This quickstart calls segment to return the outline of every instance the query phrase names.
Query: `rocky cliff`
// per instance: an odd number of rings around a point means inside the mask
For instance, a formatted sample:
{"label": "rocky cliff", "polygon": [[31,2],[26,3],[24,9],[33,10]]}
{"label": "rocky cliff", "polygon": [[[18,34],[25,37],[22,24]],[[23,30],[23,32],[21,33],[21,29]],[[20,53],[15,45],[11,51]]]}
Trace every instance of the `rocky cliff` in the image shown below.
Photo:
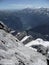
{"label": "rocky cliff", "polygon": [[2,25],[0,23],[0,65],[47,65],[47,61],[45,56],[36,51],[32,48],[32,49],[24,46],[21,42],[22,41],[20,41],[14,36],[7,31],[5,30],[7,29],[3,29],[6,27],[3,25],[4,27],[2,29],[1,27]]}

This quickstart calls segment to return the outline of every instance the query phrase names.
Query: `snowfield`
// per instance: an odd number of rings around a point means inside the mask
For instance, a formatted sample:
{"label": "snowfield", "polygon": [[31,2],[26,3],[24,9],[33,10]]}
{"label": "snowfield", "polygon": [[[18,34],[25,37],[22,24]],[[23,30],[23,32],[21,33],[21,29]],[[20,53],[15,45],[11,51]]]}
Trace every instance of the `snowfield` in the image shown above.
{"label": "snowfield", "polygon": [[33,45],[42,45],[46,47],[49,46],[49,41],[45,41],[39,38],[35,40],[33,40],[25,45],[25,46],[29,47]]}

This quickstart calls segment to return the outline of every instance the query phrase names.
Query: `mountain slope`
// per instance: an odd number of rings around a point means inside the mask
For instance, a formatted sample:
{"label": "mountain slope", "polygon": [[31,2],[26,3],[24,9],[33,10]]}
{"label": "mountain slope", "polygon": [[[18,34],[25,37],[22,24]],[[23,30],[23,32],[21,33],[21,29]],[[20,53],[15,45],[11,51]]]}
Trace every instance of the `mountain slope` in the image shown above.
{"label": "mountain slope", "polygon": [[[33,50],[35,49],[31,49],[29,48],[24,46],[16,37],[11,34],[7,32],[2,28],[1,30],[0,28],[0,65],[47,65],[47,62],[46,57],[39,53],[35,51]],[[2,26],[2,25],[1,24],[1,26]]]}

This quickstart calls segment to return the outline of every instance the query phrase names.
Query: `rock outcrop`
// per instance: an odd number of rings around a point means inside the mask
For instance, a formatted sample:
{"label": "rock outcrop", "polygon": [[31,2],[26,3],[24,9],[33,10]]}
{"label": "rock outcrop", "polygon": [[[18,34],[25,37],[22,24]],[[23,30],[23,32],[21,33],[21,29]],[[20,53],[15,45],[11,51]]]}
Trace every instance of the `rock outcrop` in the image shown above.
{"label": "rock outcrop", "polygon": [[0,29],[0,65],[47,65],[47,62],[46,57],[38,52],[34,51],[35,50],[24,46],[21,42],[22,41],[20,41],[15,37],[11,34],[5,31],[3,30],[5,29]]}
{"label": "rock outcrop", "polygon": [[6,26],[1,20],[0,22],[0,29],[2,29],[6,31],[6,32],[10,32],[12,30]]}
{"label": "rock outcrop", "polygon": [[16,38],[19,38],[17,39],[21,40],[28,34],[24,31],[22,32],[17,33]]}

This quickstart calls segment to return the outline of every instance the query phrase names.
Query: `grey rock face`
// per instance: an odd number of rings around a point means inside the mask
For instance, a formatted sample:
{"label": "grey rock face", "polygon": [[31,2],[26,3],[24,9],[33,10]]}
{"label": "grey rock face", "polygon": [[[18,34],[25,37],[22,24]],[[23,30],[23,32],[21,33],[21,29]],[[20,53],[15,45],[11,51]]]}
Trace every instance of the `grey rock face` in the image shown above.
{"label": "grey rock face", "polygon": [[24,31],[19,33],[16,35],[16,39],[17,37],[20,41],[21,40],[28,34]]}
{"label": "grey rock face", "polygon": [[46,55],[48,51],[49,50],[45,47],[41,45],[39,45],[37,51],[43,54],[44,55]]}
{"label": "grey rock face", "polygon": [[48,51],[47,47],[45,47],[42,45],[32,45],[34,46],[30,46],[32,47],[38,50],[36,51],[40,53],[44,55],[45,55],[49,52]]}
{"label": "grey rock face", "polygon": [[33,38],[30,34],[30,37],[29,37],[24,41],[23,42],[24,45],[33,40]]}
{"label": "grey rock face", "polygon": [[0,29],[2,29],[6,31],[6,32],[10,32],[12,30],[6,26],[1,20],[0,22]]}
{"label": "grey rock face", "polygon": [[8,33],[3,30],[0,29],[0,65],[47,65],[46,57],[39,53],[34,51],[34,50],[31,49],[26,47],[19,41],[18,40],[17,38],[16,38],[12,35]]}

